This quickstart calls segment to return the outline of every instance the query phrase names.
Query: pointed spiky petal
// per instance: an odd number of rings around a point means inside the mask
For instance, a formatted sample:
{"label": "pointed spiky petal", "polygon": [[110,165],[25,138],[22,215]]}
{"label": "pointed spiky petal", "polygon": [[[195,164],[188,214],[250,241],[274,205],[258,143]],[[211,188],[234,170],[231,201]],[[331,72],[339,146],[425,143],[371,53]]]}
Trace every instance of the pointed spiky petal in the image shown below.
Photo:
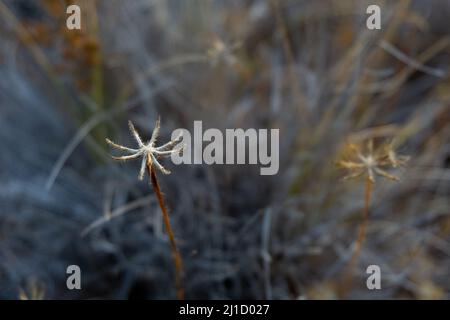
{"label": "pointed spiky petal", "polygon": [[147,156],[145,153],[142,158],[141,166],[138,177],[139,180],[142,181],[144,177],[145,173],[146,165]]}
{"label": "pointed spiky petal", "polygon": [[151,157],[153,162],[153,165],[155,165],[157,169],[161,171],[162,173],[167,175],[171,173],[171,172],[163,167],[154,156],[152,153]]}
{"label": "pointed spiky petal", "polygon": [[347,180],[357,178],[361,176],[362,174],[363,176],[364,171],[361,170],[361,171],[356,172],[345,176],[344,175],[343,180]]}
{"label": "pointed spiky petal", "polygon": [[154,150],[161,151],[165,149],[170,148],[174,146],[179,143],[182,139],[183,135],[180,133],[176,138],[170,141],[163,145],[156,148]]}
{"label": "pointed spiky petal", "polygon": [[364,166],[363,164],[350,161],[341,160],[337,162],[338,166],[348,169],[352,169],[365,167]]}
{"label": "pointed spiky petal", "polygon": [[151,140],[150,138],[149,145],[153,147],[156,142],[157,137],[159,136],[160,128],[160,118],[159,116],[156,122],[155,127],[152,133]]}
{"label": "pointed spiky petal", "polygon": [[369,155],[372,155],[374,150],[374,143],[373,139],[369,139],[367,143],[367,150]]}
{"label": "pointed spiky petal", "polygon": [[144,145],[141,138],[138,133],[133,124],[130,120],[128,123],[130,131],[134,137],[137,142],[139,146],[139,147],[143,147]]}
{"label": "pointed spiky petal", "polygon": [[184,148],[184,146],[180,146],[182,147],[173,148],[175,149],[165,151],[161,151],[155,150],[154,153],[159,156],[165,156],[173,154],[176,154],[182,152]]}
{"label": "pointed spiky petal", "polygon": [[375,183],[375,177],[374,172],[372,168],[373,167],[368,167],[368,176],[369,180],[373,183]]}
{"label": "pointed spiky petal", "polygon": [[400,180],[399,178],[395,176],[390,174],[383,170],[378,168],[374,168],[375,172],[379,175],[394,181],[398,181]]}
{"label": "pointed spiky petal", "polygon": [[111,139],[106,138],[106,142],[111,146],[118,149],[129,152],[134,153],[139,151],[138,149],[134,149],[130,148],[117,144],[110,140]]}
{"label": "pointed spiky petal", "polygon": [[142,154],[142,152],[139,152],[132,155],[126,156],[112,156],[112,159],[121,161],[125,161],[135,159],[141,156]]}

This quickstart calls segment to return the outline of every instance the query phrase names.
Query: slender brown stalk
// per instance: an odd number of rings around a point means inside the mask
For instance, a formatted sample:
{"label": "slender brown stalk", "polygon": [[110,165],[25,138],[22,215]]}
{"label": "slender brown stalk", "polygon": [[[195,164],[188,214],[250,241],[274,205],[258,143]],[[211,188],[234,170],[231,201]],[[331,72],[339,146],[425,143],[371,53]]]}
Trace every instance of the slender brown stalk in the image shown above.
{"label": "slender brown stalk", "polygon": [[351,277],[360,257],[362,247],[366,236],[366,232],[369,215],[369,208],[370,202],[373,186],[373,181],[367,176],[365,187],[365,195],[364,206],[363,219],[360,225],[359,230],[358,237],[356,241],[354,251],[348,265],[346,275],[343,282],[343,290],[342,294],[345,296],[351,285]]}
{"label": "slender brown stalk", "polygon": [[183,272],[182,258],[177,248],[175,239],[174,234],[172,229],[168,212],[160,187],[155,171],[153,167],[150,158],[147,161],[147,169],[149,174],[151,178],[151,182],[154,190],[157,196],[160,208],[161,208],[166,229],[169,237],[172,254],[175,266],[176,287],[177,293],[177,298],[180,300],[184,300]]}
{"label": "slender brown stalk", "polygon": [[351,262],[353,267],[356,265],[361,252],[362,247],[366,236],[366,232],[369,215],[369,208],[371,196],[372,191],[373,183],[369,178],[367,178],[365,188],[365,201],[364,208],[363,219],[361,223],[354,253],[353,254]]}

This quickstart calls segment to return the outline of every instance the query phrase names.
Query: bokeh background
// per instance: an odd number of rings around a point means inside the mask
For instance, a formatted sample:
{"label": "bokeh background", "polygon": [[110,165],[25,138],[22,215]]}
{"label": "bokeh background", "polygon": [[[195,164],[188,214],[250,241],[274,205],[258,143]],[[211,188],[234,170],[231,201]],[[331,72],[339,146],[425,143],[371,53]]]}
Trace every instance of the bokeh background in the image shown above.
{"label": "bokeh background", "polygon": [[[186,297],[190,299],[450,299],[450,69],[450,0],[375,1],[329,0],[94,0],[90,1],[36,0],[0,0],[0,298],[93,299],[175,299],[174,271],[169,245],[156,199],[148,181],[137,181],[139,163],[113,163],[105,136],[125,145],[133,145],[126,124],[130,118],[147,139],[159,114],[162,120],[162,141],[167,141],[175,128],[192,129],[194,119],[203,121],[204,128],[280,128],[280,170],[277,176],[259,176],[259,166],[229,165],[174,165],[168,160],[162,161],[173,173],[160,178],[184,263]],[[408,166],[391,171],[401,179],[400,183],[377,178],[373,190],[366,236],[356,268],[348,268],[364,207],[364,178],[342,181],[345,172],[336,166],[351,136],[395,140],[399,153],[411,156]],[[82,8],[82,31],[66,30],[66,7],[73,2]],[[367,290],[365,268],[372,263],[382,267],[382,290]],[[82,290],[66,290],[66,266],[77,263],[82,271]],[[381,5],[382,29],[373,31],[366,29],[366,7],[371,4]],[[351,282],[341,281],[350,272]]]}

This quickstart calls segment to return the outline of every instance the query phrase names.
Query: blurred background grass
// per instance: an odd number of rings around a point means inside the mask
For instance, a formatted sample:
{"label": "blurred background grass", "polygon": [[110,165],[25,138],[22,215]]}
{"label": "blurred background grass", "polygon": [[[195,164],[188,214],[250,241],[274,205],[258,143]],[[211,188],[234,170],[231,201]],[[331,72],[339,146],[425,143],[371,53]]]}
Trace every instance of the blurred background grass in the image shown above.
{"label": "blurred background grass", "polygon": [[[8,299],[43,291],[46,298],[147,298],[175,298],[174,275],[168,242],[154,194],[150,192],[147,183],[136,180],[137,166],[112,163],[104,137],[131,144],[125,122],[130,119],[148,136],[158,115],[162,116],[162,141],[167,141],[173,128],[192,128],[194,120],[202,120],[204,128],[280,128],[280,173],[274,177],[260,176],[258,166],[191,165],[173,166],[168,160],[164,163],[174,172],[161,181],[171,212],[173,226],[185,265],[187,298],[276,299],[370,298],[445,299],[450,298],[450,166],[449,0],[376,1],[336,0],[226,0],[112,0],[82,1],[46,0],[0,0],[0,207],[0,298]],[[350,288],[342,288],[341,279],[350,258],[364,204],[364,180],[341,181],[343,174],[335,165],[351,136],[377,136],[389,132],[386,138],[394,138],[401,153],[411,155],[410,165],[396,172],[402,182],[377,180],[371,202],[367,235]],[[66,30],[66,7],[73,2],[82,7],[82,31]],[[367,291],[365,268],[372,263],[382,267],[382,290]],[[65,288],[67,265],[78,264],[82,271],[82,291],[70,291]],[[377,3],[382,9],[382,31],[366,30],[366,7]],[[82,236],[83,230],[99,218],[104,220]]]}

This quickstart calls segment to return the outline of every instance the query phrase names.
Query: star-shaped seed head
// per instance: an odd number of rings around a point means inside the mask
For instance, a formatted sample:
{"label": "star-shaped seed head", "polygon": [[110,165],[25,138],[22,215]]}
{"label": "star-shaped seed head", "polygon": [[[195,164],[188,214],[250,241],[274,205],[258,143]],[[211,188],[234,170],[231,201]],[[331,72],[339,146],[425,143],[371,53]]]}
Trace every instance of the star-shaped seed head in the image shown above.
{"label": "star-shaped seed head", "polygon": [[350,173],[343,179],[350,179],[359,177],[366,174],[368,179],[373,183],[375,182],[375,175],[399,182],[399,178],[387,172],[386,169],[400,167],[405,165],[410,158],[406,156],[398,156],[394,150],[392,142],[374,151],[374,146],[373,139],[368,139],[365,152],[361,151],[362,147],[351,143],[347,145],[350,151],[349,157],[344,160],[337,161],[337,165],[342,168],[347,169]]}
{"label": "star-shaped seed head", "polygon": [[129,127],[130,131],[138,145],[138,149],[129,148],[115,143],[108,139],[105,141],[112,147],[128,153],[130,155],[118,156],[111,156],[115,160],[124,161],[136,159],[142,157],[141,167],[139,174],[139,180],[143,180],[146,167],[150,170],[152,170],[156,167],[160,171],[165,174],[170,174],[170,171],[166,169],[159,163],[158,159],[159,157],[168,156],[172,154],[181,153],[185,145],[178,145],[182,138],[182,134],[179,135],[174,139],[161,146],[157,147],[155,146],[160,130],[160,119],[158,118],[150,140],[145,144],[131,121],[129,121]]}
{"label": "star-shaped seed head", "polygon": [[219,62],[223,62],[227,65],[235,65],[237,61],[237,57],[236,57],[234,52],[241,47],[241,43],[237,42],[229,46],[219,38],[215,38],[212,43],[212,47],[207,50],[207,56],[209,57],[210,61],[213,66],[217,65]]}

